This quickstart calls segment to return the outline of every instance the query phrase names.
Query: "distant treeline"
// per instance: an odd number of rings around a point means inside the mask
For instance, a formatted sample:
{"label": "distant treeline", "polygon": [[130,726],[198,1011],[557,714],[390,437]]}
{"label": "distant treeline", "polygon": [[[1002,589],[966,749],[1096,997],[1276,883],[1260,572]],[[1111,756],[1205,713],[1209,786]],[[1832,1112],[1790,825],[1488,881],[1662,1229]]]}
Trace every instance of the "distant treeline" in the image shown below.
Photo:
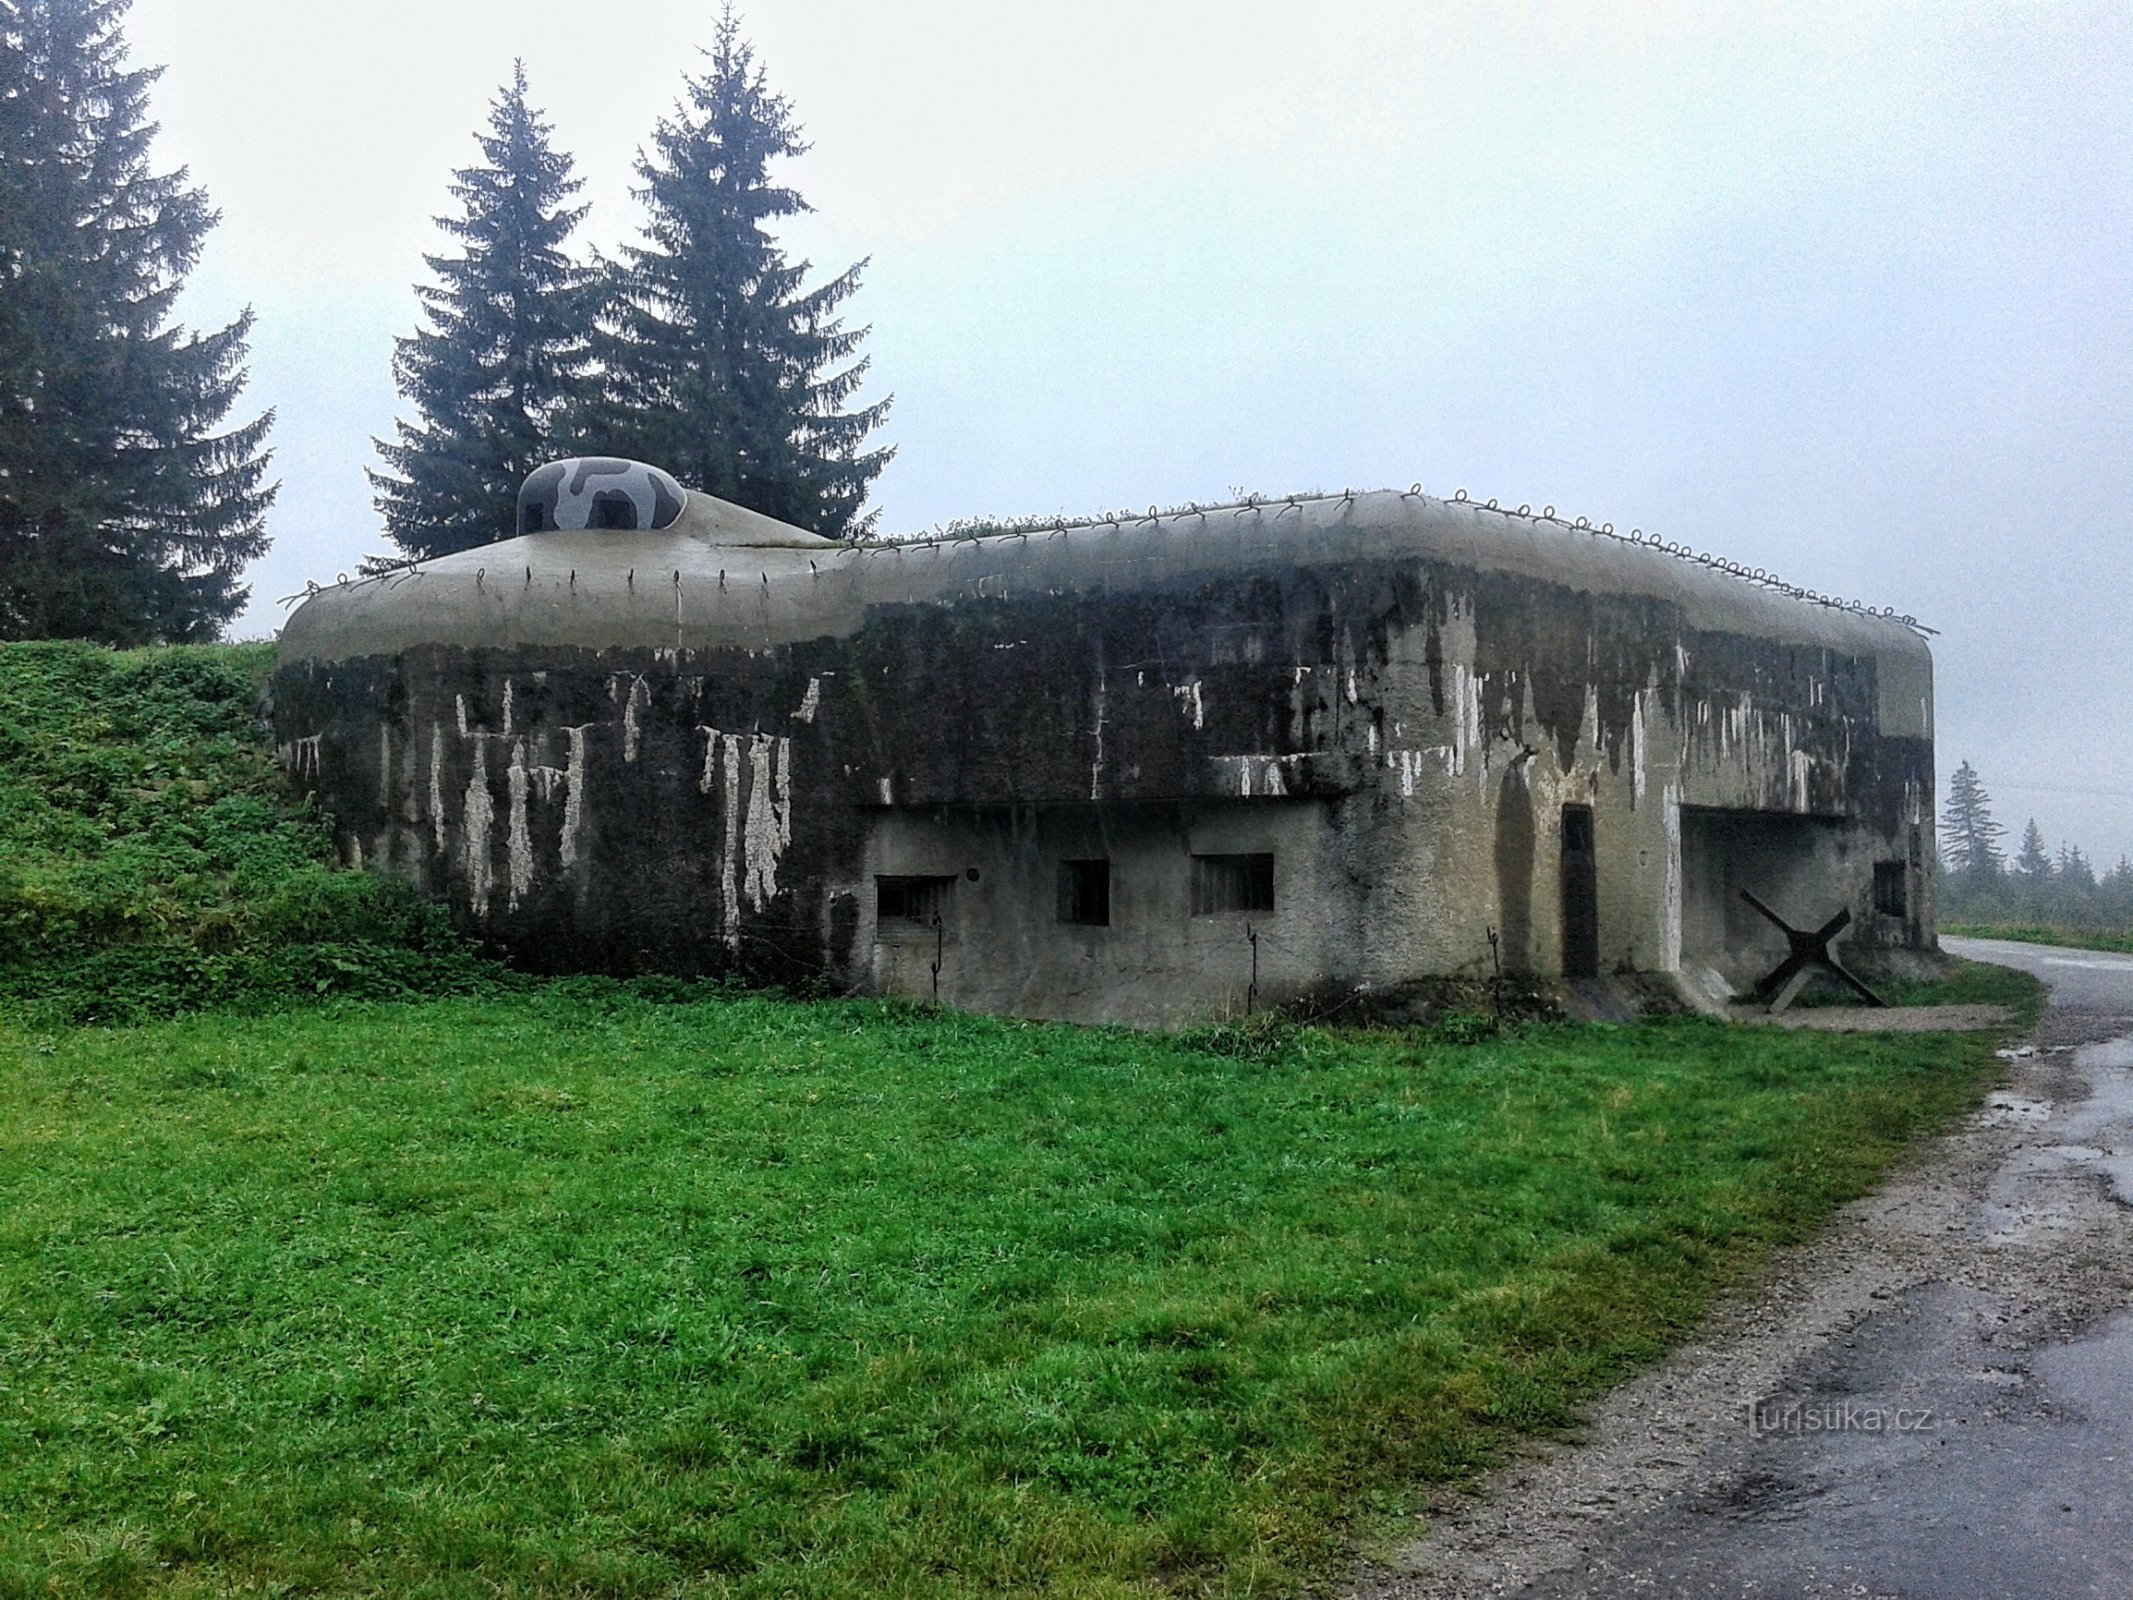
{"label": "distant treeline", "polygon": [[2053,852],[2032,818],[2011,860],[2000,845],[2005,831],[1994,816],[1990,798],[1973,767],[1966,760],[1954,775],[1943,812],[1941,840],[1944,863],[1939,912],[1943,923],[2105,930],[2133,930],[2133,862],[2123,856],[2101,875],[2079,847],[2063,843]]}

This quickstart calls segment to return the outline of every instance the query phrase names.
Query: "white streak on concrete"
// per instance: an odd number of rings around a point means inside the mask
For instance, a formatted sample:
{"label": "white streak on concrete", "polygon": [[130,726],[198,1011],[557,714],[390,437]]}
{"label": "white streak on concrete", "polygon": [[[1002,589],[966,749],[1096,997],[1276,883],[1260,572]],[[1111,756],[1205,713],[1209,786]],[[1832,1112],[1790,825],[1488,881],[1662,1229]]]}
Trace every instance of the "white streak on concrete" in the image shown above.
{"label": "white streak on concrete", "polygon": [[583,799],[586,765],[586,734],[593,724],[566,727],[569,752],[567,761],[565,813],[560,836],[560,862],[565,869],[575,866],[580,857],[580,838],[584,818]]}
{"label": "white streak on concrete", "polygon": [[312,735],[281,744],[277,748],[277,763],[293,777],[317,779],[321,774],[323,735]]}
{"label": "white streak on concrete", "polygon": [[1633,805],[1642,805],[1646,792],[1646,756],[1645,691],[1640,691],[1634,697],[1629,731]]}
{"label": "white streak on concrete", "polygon": [[795,719],[809,725],[814,721],[820,704],[821,694],[821,683],[819,678],[811,677],[799,708],[792,714]]}
{"label": "white streak on concrete", "polygon": [[780,739],[774,790],[774,798],[778,811],[781,849],[790,844],[791,834],[791,744],[789,739]]}
{"label": "white streak on concrete", "polygon": [[[1463,664],[1454,664],[1455,695],[1459,711],[1459,729],[1456,742],[1458,755],[1457,770],[1464,773],[1476,751],[1485,751],[1482,737],[1479,682]],[[1476,764],[1480,769],[1478,782],[1483,792],[1486,788],[1486,760]]]}
{"label": "white streak on concrete", "polygon": [[509,815],[507,834],[507,854],[510,910],[516,911],[523,896],[530,892],[534,881],[533,845],[528,822],[528,797],[530,782],[524,741],[514,744],[508,773]]}
{"label": "white streak on concrete", "polygon": [[464,738],[469,736],[469,723],[464,694],[457,694],[455,698],[456,716],[459,735]]}
{"label": "white streak on concrete", "polygon": [[1666,837],[1665,890],[1662,905],[1663,922],[1660,947],[1662,971],[1679,972],[1681,967],[1683,912],[1681,807],[1678,782],[1669,782],[1665,787],[1662,800]]}
{"label": "white streak on concrete", "polygon": [[1287,794],[1288,788],[1282,765],[1285,761],[1305,759],[1301,755],[1280,757],[1247,754],[1217,757],[1216,761],[1234,771],[1237,793],[1243,797],[1280,797]]}
{"label": "white streak on concrete", "polygon": [[512,737],[514,730],[514,687],[512,681],[508,676],[504,682],[502,732],[505,737]]}
{"label": "white streak on concrete", "polygon": [[624,754],[626,763],[634,763],[638,758],[641,733],[639,718],[640,708],[650,708],[650,692],[646,679],[633,676],[624,709]]}
{"label": "white streak on concrete", "polygon": [[1434,766],[1441,766],[1448,775],[1454,774],[1456,751],[1451,746],[1436,746],[1425,748],[1391,747],[1386,752],[1383,762],[1386,769],[1396,775],[1401,799],[1413,799],[1422,787],[1424,778]]}
{"label": "white streak on concrete", "polygon": [[884,775],[879,781],[879,795],[880,803],[884,805],[893,805],[892,778]]}
{"label": "white streak on concrete", "polygon": [[476,741],[474,748],[474,767],[465,794],[464,859],[472,908],[478,918],[486,918],[492,883],[490,852],[490,832],[494,819],[494,808],[486,771],[486,742]]}
{"label": "white streak on concrete", "polygon": [[381,808],[389,814],[392,801],[392,745],[390,724],[380,723],[379,782],[379,801]]}
{"label": "white streak on concrete", "polygon": [[1102,779],[1105,755],[1105,732],[1107,712],[1107,684],[1104,674],[1099,669],[1094,698],[1094,758],[1091,769],[1090,800],[1095,801],[1101,799]]}
{"label": "white streak on concrete", "polygon": [[447,848],[445,803],[442,788],[442,770],[444,762],[444,724],[434,723],[430,753],[429,806],[436,849],[441,853]]}
{"label": "white streak on concrete", "polygon": [[720,735],[718,739],[722,756],[724,845],[721,857],[721,906],[724,939],[729,951],[738,951],[740,910],[737,891],[735,866],[739,842],[742,801],[740,769],[740,736]]}
{"label": "white streak on concrete", "polygon": [[753,908],[759,911],[777,894],[777,867],[791,836],[788,739],[757,735],[750,739],[748,754],[750,780],[747,810],[742,832],[742,884]]}

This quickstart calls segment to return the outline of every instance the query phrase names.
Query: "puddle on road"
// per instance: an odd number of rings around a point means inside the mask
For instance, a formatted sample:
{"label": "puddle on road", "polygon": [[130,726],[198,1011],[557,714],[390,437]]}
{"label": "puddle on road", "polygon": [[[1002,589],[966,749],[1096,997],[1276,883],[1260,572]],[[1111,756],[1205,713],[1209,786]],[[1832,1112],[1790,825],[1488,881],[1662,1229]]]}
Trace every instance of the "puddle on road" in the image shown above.
{"label": "puddle on road", "polygon": [[1992,1126],[2042,1122],[2050,1117],[2053,1103],[2045,1099],[2035,1099],[2003,1092],[1995,1092],[1989,1096],[1975,1118],[1981,1125]]}
{"label": "puddle on road", "polygon": [[2133,1397],[2133,1313],[2118,1313],[2099,1324],[2089,1334],[2073,1343],[2043,1348],[2032,1356],[2033,1369],[2053,1395],[2078,1407],[2092,1423],[2124,1427],[2129,1395]]}
{"label": "puddle on road", "polygon": [[2133,1036],[2085,1046],[2076,1052],[2074,1064],[2088,1076],[2090,1095],[2069,1113],[2061,1136],[2066,1145],[2088,1147],[2093,1153],[2086,1156],[2110,1181],[2117,1202],[2133,1207]]}
{"label": "puddle on road", "polygon": [[2075,1054],[2075,1065],[2085,1069],[2133,1071],[2133,1035],[2078,1047]]}
{"label": "puddle on road", "polygon": [[2088,1092],[2080,1101],[2062,1107],[2047,1099],[1997,1090],[1974,1115],[1980,1127],[2036,1127],[2044,1139],[2013,1152],[1995,1175],[1979,1220],[1989,1240],[2009,1245],[2047,1237],[2079,1224],[2080,1202],[2060,1187],[2074,1174],[2103,1176],[2118,1204],[2133,1206],[2133,1036],[2080,1046],[2072,1058]]}

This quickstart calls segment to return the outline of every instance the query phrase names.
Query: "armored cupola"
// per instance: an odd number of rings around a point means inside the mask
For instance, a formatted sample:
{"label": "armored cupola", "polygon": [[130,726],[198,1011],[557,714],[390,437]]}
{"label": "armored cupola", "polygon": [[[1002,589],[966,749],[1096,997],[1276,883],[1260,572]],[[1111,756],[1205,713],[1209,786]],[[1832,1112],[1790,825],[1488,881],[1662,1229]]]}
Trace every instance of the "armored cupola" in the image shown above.
{"label": "armored cupola", "polygon": [[668,472],[651,465],[613,457],[581,457],[549,463],[535,470],[522,484],[517,503],[518,535],[662,532],[712,545],[763,548],[836,548],[836,542],[721,499],[685,489]]}
{"label": "armored cupola", "polygon": [[548,463],[530,474],[520,489],[517,505],[517,531],[522,535],[556,531],[615,530],[659,530],[673,525],[686,505],[687,493],[669,473],[645,464],[612,457],[585,457]]}

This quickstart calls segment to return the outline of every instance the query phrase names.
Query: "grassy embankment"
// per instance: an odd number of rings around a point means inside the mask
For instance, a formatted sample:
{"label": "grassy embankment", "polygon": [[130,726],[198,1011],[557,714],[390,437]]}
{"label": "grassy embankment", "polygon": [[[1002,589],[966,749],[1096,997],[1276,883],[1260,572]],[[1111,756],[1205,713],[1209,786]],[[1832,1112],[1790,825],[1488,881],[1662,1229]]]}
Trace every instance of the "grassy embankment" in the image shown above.
{"label": "grassy embankment", "polygon": [[1943,935],[2032,943],[2050,946],[2133,954],[2133,931],[2119,931],[2027,925],[1954,924],[1941,928]]}
{"label": "grassy embankment", "polygon": [[[326,873],[318,827],[279,797],[243,718],[194,711],[176,673],[229,688],[260,665],[240,652],[81,660],[0,650],[7,937],[0,1020],[0,1592],[851,1595],[1282,1593],[1339,1565],[1349,1529],[1396,1509],[1402,1484],[1465,1475],[1520,1434],[1561,1428],[1584,1399],[1685,1331],[1719,1288],[1877,1179],[1916,1133],[1953,1117],[1993,1075],[1988,1039],[1806,1036],[1686,1020],[1633,1028],[1533,1026],[1495,1037],[1222,1029],[1176,1038],[608,981],[527,982],[496,973],[390,890]],[[16,690],[23,661],[76,676],[32,706]],[[114,1027],[72,1023],[220,999],[214,1010]],[[353,997],[436,981],[467,993],[396,1001]],[[69,746],[21,765],[23,744],[65,727]],[[74,774],[39,802],[24,771]],[[2025,979],[1990,976],[1994,996],[2029,1003]],[[160,973],[149,996],[94,991]]]}
{"label": "grassy embankment", "polygon": [[266,645],[114,653],[77,645],[0,646],[0,1007],[51,1022],[130,1022],[211,1005],[254,1007],[339,993],[385,997],[473,991],[508,980],[509,974],[473,957],[436,911],[387,879],[332,871],[321,821],[286,798],[260,724],[261,693],[272,663]]}

